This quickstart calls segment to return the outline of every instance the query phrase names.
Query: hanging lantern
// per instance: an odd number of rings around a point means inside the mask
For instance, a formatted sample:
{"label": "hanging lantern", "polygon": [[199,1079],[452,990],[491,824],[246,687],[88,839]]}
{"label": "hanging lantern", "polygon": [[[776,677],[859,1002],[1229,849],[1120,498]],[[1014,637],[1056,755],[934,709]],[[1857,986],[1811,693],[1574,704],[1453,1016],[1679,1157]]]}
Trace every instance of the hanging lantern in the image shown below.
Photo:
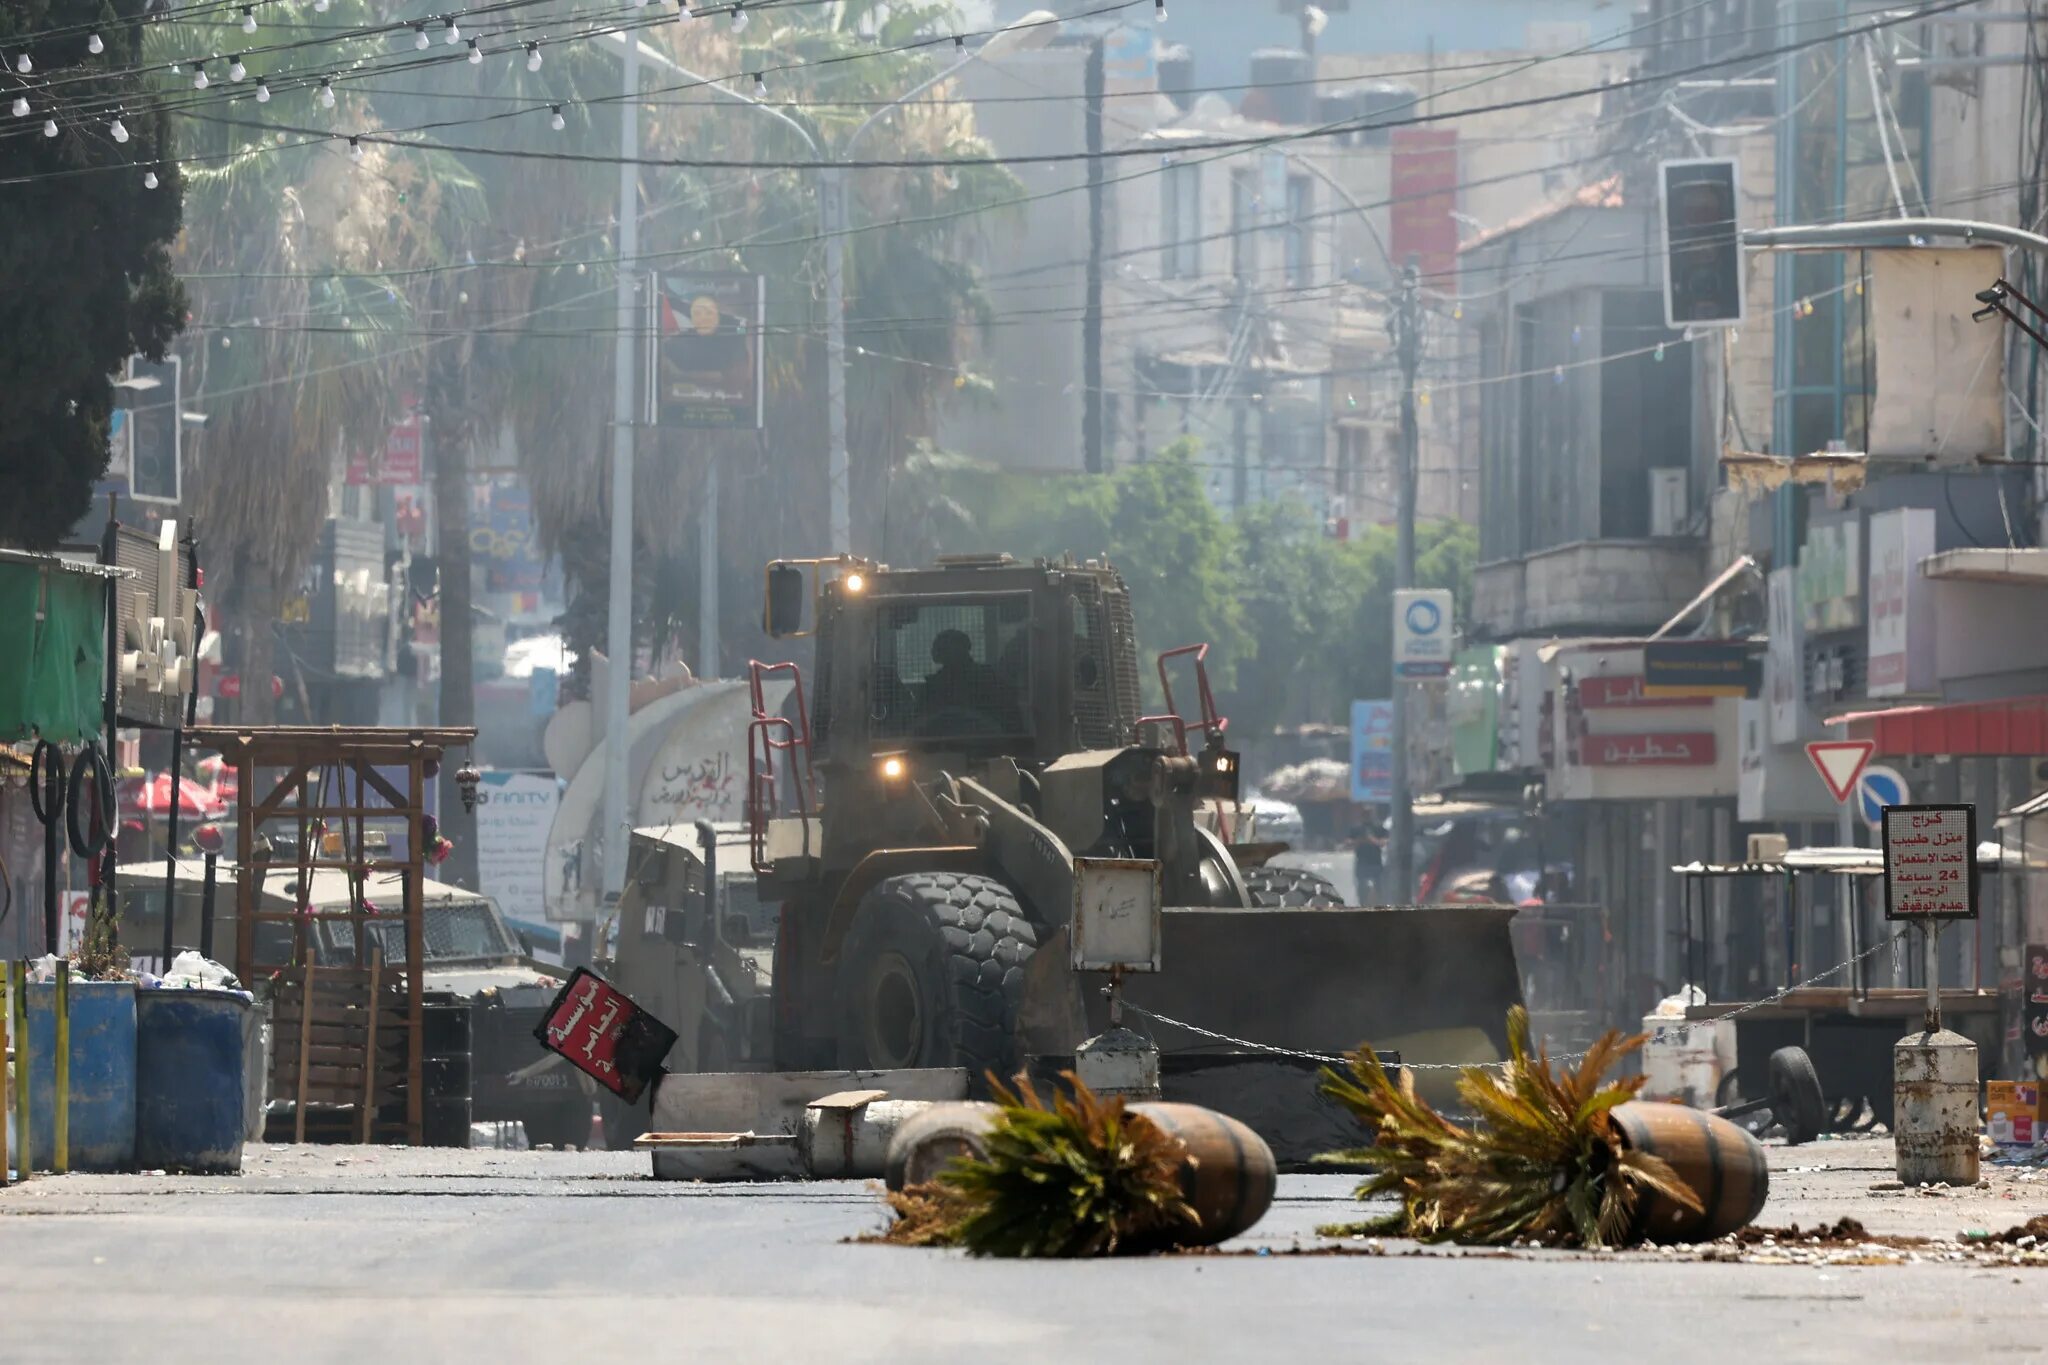
{"label": "hanging lantern", "polygon": [[456,780],[465,813],[473,814],[478,803],[478,793],[481,780],[481,774],[472,762],[466,761],[456,774]]}

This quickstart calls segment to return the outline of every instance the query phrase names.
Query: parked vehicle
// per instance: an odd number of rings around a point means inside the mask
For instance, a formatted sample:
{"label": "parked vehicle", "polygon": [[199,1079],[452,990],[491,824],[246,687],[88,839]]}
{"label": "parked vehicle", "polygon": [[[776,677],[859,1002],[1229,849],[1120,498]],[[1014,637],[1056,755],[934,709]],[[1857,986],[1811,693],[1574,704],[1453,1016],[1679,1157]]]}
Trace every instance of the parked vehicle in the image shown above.
{"label": "parked vehicle", "polygon": [[[532,1031],[568,973],[559,967],[536,960],[490,897],[428,879],[423,884],[424,991],[471,1002],[471,1096],[474,1121],[520,1121],[531,1144],[582,1144],[588,1141],[592,1104],[591,1088],[557,1057],[539,1048]],[[165,863],[160,861],[123,866],[118,873],[122,938],[132,951],[148,951],[162,942]],[[175,942],[180,949],[199,947],[204,866],[182,859],[177,866]],[[361,960],[354,931],[346,921],[308,920],[308,949],[319,966],[353,967]],[[236,953],[235,878],[232,866],[217,866],[213,955],[232,965]],[[293,924],[261,920],[256,927],[252,958],[257,968],[289,964],[295,949]],[[395,915],[390,921],[363,923],[364,949],[391,965],[405,962],[406,946],[402,923]],[[350,892],[347,874],[333,868],[309,872],[309,903],[320,909],[347,907]],[[266,878],[263,896],[268,909],[297,904],[297,870],[275,867]],[[365,891],[367,901],[395,910],[403,888],[394,873],[373,875]]]}

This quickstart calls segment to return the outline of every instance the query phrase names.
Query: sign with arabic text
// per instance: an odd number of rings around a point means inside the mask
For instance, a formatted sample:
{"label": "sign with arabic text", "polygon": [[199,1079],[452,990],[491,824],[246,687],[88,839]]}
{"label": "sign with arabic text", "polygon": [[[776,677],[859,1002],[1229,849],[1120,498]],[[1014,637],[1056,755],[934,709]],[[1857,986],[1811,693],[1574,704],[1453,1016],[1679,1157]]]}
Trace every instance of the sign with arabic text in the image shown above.
{"label": "sign with arabic text", "polygon": [[2048,944],[2027,944],[2024,953],[2024,977],[2021,983],[2022,1000],[2021,1005],[2024,1032],[2023,1041],[2026,1052],[2031,1057],[2048,1053]]}
{"label": "sign with arabic text", "polygon": [[1882,814],[1886,918],[1892,920],[1976,919],[1978,912],[1978,883],[1974,852],[1976,845],[1975,809],[1968,805],[1910,805],[1887,807]]}
{"label": "sign with arabic text", "polygon": [[1594,767],[1659,767],[1712,765],[1716,758],[1716,735],[1712,732],[1587,735],[1581,742],[1584,765]]}
{"label": "sign with arabic text", "polygon": [[662,1072],[662,1064],[678,1035],[587,968],[578,968],[558,993],[533,1033],[543,1048],[560,1055],[585,1074],[630,1103],[636,1101]]}

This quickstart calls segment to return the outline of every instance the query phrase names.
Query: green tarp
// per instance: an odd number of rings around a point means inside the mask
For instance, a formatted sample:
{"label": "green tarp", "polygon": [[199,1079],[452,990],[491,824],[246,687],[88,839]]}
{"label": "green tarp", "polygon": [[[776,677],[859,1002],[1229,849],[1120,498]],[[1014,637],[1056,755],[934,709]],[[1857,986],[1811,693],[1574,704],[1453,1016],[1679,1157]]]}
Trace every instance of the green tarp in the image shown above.
{"label": "green tarp", "polygon": [[102,696],[105,676],[105,580],[99,576],[65,569],[54,561],[0,561],[0,739],[15,740],[38,737],[66,744],[98,736],[103,726]]}

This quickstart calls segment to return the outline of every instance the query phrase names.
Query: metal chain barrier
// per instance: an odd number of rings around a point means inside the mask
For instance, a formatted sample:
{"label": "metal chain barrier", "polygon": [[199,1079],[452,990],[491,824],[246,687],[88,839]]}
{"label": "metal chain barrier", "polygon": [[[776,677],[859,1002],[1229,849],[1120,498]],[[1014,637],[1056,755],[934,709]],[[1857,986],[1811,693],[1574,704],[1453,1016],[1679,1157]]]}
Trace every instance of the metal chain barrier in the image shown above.
{"label": "metal chain barrier", "polygon": [[[1779,1002],[1796,991],[1810,987],[1894,946],[1905,935],[1901,933],[1882,940],[1853,957],[1765,997],[1747,1003],[1715,1019],[1694,1021],[1656,1030],[1652,1036],[1656,1040],[1710,1026]],[[1346,1064],[1348,1057],[1280,1047],[1235,1037],[1167,1016],[1125,1000],[1121,1008],[1126,1012],[1209,1039],[1258,1052],[1334,1064]],[[1411,1062],[1404,1059],[1401,1065],[1414,1070],[1463,1070],[1471,1066],[1504,1067],[1506,1062],[1478,1063]],[[1580,1061],[1587,1053],[1581,1052],[1552,1057],[1559,1064]]]}

